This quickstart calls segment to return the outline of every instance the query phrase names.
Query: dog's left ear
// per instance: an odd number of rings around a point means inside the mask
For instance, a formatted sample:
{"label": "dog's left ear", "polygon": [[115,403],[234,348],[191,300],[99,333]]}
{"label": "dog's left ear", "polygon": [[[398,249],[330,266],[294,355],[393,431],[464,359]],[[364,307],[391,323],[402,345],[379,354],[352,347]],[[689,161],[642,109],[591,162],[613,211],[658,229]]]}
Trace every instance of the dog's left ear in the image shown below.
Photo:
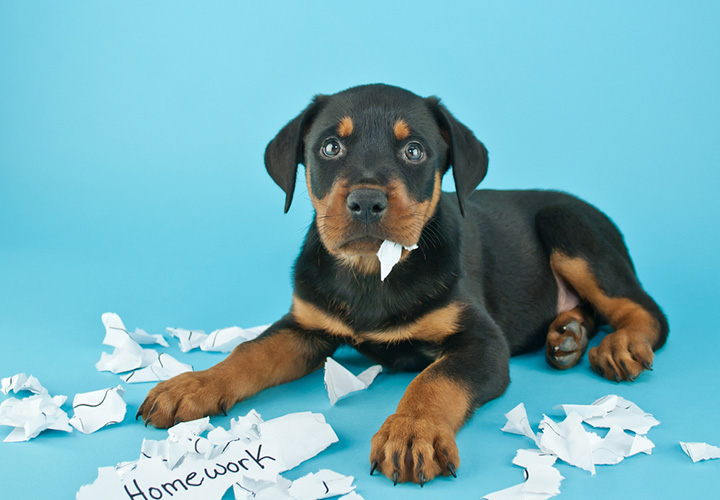
{"label": "dog's left ear", "polygon": [[295,187],[298,164],[304,163],[304,138],[314,118],[327,101],[327,96],[317,95],[310,105],[278,132],[276,136],[268,145],[265,152],[264,159],[267,171],[276,184],[281,187],[286,194],[284,212],[287,213],[291,204]]}
{"label": "dog's left ear", "polygon": [[485,147],[466,126],[459,122],[435,96],[427,98],[429,106],[435,117],[440,128],[441,134],[448,143],[449,147],[447,163],[452,166],[457,198],[462,216],[465,214],[465,201],[486,175],[488,164],[488,153]]}

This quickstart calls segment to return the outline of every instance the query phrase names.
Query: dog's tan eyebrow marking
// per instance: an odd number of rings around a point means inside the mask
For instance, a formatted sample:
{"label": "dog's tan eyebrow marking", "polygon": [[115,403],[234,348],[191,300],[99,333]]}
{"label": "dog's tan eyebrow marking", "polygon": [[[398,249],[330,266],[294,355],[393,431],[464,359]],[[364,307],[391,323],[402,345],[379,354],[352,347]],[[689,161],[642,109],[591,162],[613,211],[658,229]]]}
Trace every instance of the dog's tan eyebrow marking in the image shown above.
{"label": "dog's tan eyebrow marking", "polygon": [[346,137],[352,134],[354,126],[352,119],[347,115],[340,120],[337,131],[340,137]]}
{"label": "dog's tan eyebrow marking", "polygon": [[393,127],[394,134],[397,140],[402,140],[407,139],[410,135],[410,127],[404,119],[400,118],[395,123]]}

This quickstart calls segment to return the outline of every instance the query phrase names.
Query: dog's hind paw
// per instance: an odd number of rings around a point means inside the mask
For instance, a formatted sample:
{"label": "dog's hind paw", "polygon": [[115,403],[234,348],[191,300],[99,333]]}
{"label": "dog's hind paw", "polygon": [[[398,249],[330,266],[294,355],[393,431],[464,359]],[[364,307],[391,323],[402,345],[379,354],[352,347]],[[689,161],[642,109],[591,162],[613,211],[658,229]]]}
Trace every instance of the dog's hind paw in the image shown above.
{"label": "dog's hind paw", "polygon": [[558,316],[551,326],[547,335],[546,348],[546,358],[549,364],[559,369],[566,369],[571,367],[578,363],[588,346],[588,328],[582,323],[582,319],[570,314],[573,311],[569,311]]}
{"label": "dog's hind paw", "polygon": [[589,355],[590,364],[596,372],[608,379],[618,382],[622,380],[633,382],[645,370],[652,370],[654,355],[652,347],[645,337],[637,332],[625,330],[619,330],[607,335],[598,346],[590,350]]}

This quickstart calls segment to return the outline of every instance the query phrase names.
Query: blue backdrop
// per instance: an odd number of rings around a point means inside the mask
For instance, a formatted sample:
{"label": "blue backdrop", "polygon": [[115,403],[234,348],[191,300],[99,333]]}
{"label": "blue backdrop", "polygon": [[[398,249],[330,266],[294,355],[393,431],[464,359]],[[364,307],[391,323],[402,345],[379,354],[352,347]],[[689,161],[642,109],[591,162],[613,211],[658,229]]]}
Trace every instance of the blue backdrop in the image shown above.
{"label": "blue backdrop", "polygon": [[[457,479],[433,481],[422,490],[368,475],[369,440],[412,380],[410,375],[381,375],[372,388],[330,407],[319,372],[241,403],[216,425],[255,408],[266,418],[304,409],[324,413],[341,442],[288,475],[292,478],[326,466],[357,477],[358,492],[366,498],[475,498],[522,481],[521,470],[509,464],[517,448],[529,446],[523,438],[500,433],[504,413],[524,400],[533,423],[559,403],[586,403],[613,392],[636,402],[663,422],[648,435],[657,444],[652,456],[635,457],[613,467],[600,467],[597,476],[560,464],[565,498],[706,498],[716,491],[720,462],[691,463],[677,441],[707,441],[720,446],[720,414],[717,320],[720,276],[718,220],[720,81],[720,5],[716,2],[543,2],[223,1],[211,2],[81,1],[39,2],[6,0],[0,8],[0,378],[24,371],[38,376],[53,394],[73,394],[116,385],[119,378],[93,368],[103,350],[101,312],[116,311],[129,327],[160,333],[168,326],[206,329],[269,323],[286,312],[291,299],[290,268],[313,212],[305,188],[299,186],[291,213],[282,215],[284,196],[265,173],[262,157],[266,143],[318,93],[332,93],[360,83],[385,82],[438,97],[488,145],[491,161],[484,188],[554,188],[573,192],[602,208],[623,229],[642,282],[669,315],[671,338],[656,359],[655,369],[632,384],[613,384],[596,377],[586,361],[566,374],[551,370],[540,353],[512,360],[512,385],[504,396],[482,408],[458,436],[463,461]],[[6,498],[73,498],[78,487],[95,479],[96,468],[135,458],[143,438],[161,439],[166,433],[136,424],[131,418],[152,384],[127,386],[128,415],[124,423],[89,436],[50,432],[28,443],[0,444],[0,482]],[[223,356],[174,351],[170,353],[202,370]],[[369,363],[347,351],[339,358],[357,371]]]}

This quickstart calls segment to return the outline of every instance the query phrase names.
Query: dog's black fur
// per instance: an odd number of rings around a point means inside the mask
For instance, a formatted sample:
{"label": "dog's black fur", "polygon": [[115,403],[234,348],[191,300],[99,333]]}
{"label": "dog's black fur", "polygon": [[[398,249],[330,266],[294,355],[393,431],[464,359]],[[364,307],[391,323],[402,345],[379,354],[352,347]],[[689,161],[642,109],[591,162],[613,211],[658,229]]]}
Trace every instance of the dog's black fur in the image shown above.
{"label": "dog's black fur", "polygon": [[[455,474],[459,461],[453,435],[475,408],[502,394],[509,383],[508,357],[545,347],[550,364],[562,369],[576,364],[600,324],[607,321],[614,329],[590,355],[592,368],[609,378],[632,380],[652,364],[654,350],[663,345],[669,329],[664,314],[640,286],[622,236],[612,222],[596,208],[568,194],[551,191],[474,191],[487,172],[488,156],[484,145],[435,98],[422,98],[397,87],[368,84],[330,96],[319,96],[296,118],[286,125],[268,146],[265,158],[268,173],[286,193],[285,212],[289,209],[295,188],[297,164],[305,164],[308,189],[317,213],[295,265],[293,310],[253,343],[242,345],[224,362],[209,371],[157,385],[138,413],[159,426],[220,411],[257,390],[291,379],[317,368],[339,346],[346,343],[385,365],[400,370],[424,371],[411,385],[396,411],[372,440],[371,465],[394,480],[424,482],[439,474]],[[244,390],[222,388],[220,381],[241,387],[244,375],[240,366],[266,354],[261,348],[273,338],[293,339],[277,344],[294,350],[276,354],[297,365],[292,373],[278,372]],[[375,253],[383,239],[419,247],[404,256],[384,281],[380,281]],[[457,193],[439,193],[439,179],[451,168]],[[200,379],[206,388],[192,393]]]}

